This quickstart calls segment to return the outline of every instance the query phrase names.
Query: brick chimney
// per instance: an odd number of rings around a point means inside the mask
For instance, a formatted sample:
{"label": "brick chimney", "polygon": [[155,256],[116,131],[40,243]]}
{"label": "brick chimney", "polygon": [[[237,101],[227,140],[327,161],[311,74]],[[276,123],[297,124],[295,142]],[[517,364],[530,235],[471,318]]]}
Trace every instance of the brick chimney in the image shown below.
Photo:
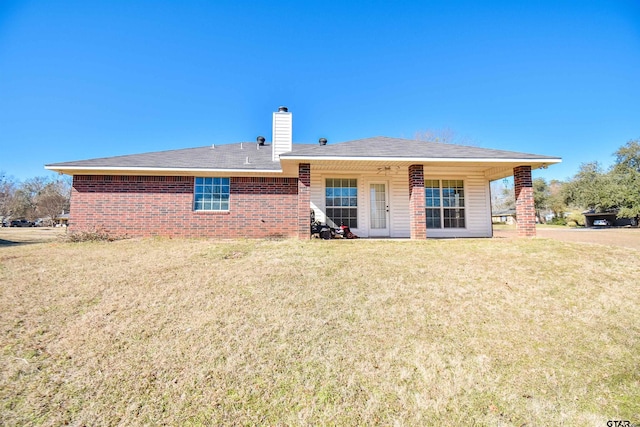
{"label": "brick chimney", "polygon": [[272,147],[272,161],[279,161],[280,154],[291,151],[292,149],[292,113],[288,111],[288,107],[279,107],[278,111],[273,113],[273,124]]}

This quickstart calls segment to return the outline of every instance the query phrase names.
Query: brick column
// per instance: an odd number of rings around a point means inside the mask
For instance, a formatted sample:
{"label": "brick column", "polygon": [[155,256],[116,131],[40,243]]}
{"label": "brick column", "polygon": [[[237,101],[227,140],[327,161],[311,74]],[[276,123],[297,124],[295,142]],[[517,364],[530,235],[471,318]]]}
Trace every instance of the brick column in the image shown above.
{"label": "brick column", "polygon": [[301,163],[298,168],[298,237],[301,239],[310,239],[310,164],[306,163]]}
{"label": "brick column", "polygon": [[408,169],[409,190],[410,232],[411,239],[426,239],[427,235],[426,226],[425,199],[424,176],[423,165],[411,165]]}
{"label": "brick column", "polygon": [[517,229],[519,237],[536,237],[535,211],[531,171],[531,166],[521,166],[514,168],[515,193],[516,203],[516,209]]}

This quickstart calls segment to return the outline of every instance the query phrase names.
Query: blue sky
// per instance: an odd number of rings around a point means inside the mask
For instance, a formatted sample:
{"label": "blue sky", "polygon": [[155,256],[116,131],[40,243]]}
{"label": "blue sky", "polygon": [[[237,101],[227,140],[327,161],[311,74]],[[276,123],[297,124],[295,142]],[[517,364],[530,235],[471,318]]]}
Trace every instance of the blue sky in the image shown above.
{"label": "blue sky", "polygon": [[335,142],[380,135],[414,139],[416,132],[448,128],[464,141],[483,147],[559,156],[564,162],[534,174],[549,179],[566,179],[574,174],[581,163],[596,160],[610,166],[613,152],[630,139],[640,138],[640,0],[514,1],[301,2],[297,1],[1,1],[0,9],[0,170],[19,180],[52,174],[42,168],[47,163],[254,140],[259,134],[271,138],[271,113],[284,104],[293,112],[294,142],[316,142],[320,136]]}

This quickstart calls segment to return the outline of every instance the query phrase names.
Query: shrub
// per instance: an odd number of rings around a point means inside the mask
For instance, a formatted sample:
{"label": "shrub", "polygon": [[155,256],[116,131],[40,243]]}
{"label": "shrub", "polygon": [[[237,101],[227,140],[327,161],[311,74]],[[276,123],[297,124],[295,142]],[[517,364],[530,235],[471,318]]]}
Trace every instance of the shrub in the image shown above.
{"label": "shrub", "polygon": [[568,224],[572,222],[576,224],[572,226],[584,226],[585,224],[585,216],[578,212],[572,212],[566,217],[567,223],[567,224],[571,226],[572,225]]}
{"label": "shrub", "polygon": [[564,226],[567,225],[567,221],[565,218],[561,217],[554,217],[553,219],[548,222],[548,224],[553,225],[560,225]]}
{"label": "shrub", "polygon": [[87,230],[76,232],[66,234],[63,238],[64,241],[69,242],[75,243],[80,242],[91,242],[106,241],[108,242],[125,239],[127,236],[118,236],[110,234],[108,231],[101,229],[95,229],[91,230]]}

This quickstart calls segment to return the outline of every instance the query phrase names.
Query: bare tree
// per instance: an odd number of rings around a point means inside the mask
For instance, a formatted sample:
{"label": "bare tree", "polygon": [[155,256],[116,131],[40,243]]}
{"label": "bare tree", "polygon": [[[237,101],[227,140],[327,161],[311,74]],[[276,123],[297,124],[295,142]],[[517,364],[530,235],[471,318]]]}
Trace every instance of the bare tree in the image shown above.
{"label": "bare tree", "polygon": [[512,210],[515,210],[515,195],[514,188],[508,185],[508,180],[498,180],[490,182],[491,190],[491,203],[493,212],[504,212]]}
{"label": "bare tree", "polygon": [[549,191],[550,193],[548,201],[549,201],[549,207],[553,214],[554,218],[560,219],[564,218],[565,213],[567,209],[564,199],[564,195],[563,190],[565,183],[561,181],[557,180],[551,180],[549,184]]}
{"label": "bare tree", "polygon": [[456,132],[449,128],[443,128],[441,129],[429,129],[416,132],[415,139],[420,141],[450,144],[473,146],[479,145],[472,139],[468,137],[459,136]]}
{"label": "bare tree", "polygon": [[2,171],[0,171],[0,222],[4,222],[8,218],[12,216],[12,208],[13,200],[17,186],[15,181],[13,178],[9,177]]}
{"label": "bare tree", "polygon": [[52,225],[55,220],[60,214],[69,209],[70,190],[70,186],[68,182],[63,180],[58,180],[47,183],[35,197],[36,209],[36,214],[47,221],[48,225]]}
{"label": "bare tree", "polygon": [[53,180],[46,177],[36,177],[27,180],[17,186],[10,200],[9,209],[13,218],[25,218],[29,220],[34,220],[38,218],[47,218],[51,223],[64,210],[69,210],[69,205],[71,185],[69,180],[61,179]]}
{"label": "bare tree", "polygon": [[540,224],[546,223],[545,213],[549,210],[549,204],[550,190],[549,186],[544,178],[539,177],[534,179],[533,180],[533,190],[534,198],[535,214]]}
{"label": "bare tree", "polygon": [[46,177],[35,177],[22,182],[15,191],[11,206],[12,212],[12,216],[16,218],[25,218],[29,220],[34,220],[37,218],[36,207],[36,197],[44,188],[48,181]]}

